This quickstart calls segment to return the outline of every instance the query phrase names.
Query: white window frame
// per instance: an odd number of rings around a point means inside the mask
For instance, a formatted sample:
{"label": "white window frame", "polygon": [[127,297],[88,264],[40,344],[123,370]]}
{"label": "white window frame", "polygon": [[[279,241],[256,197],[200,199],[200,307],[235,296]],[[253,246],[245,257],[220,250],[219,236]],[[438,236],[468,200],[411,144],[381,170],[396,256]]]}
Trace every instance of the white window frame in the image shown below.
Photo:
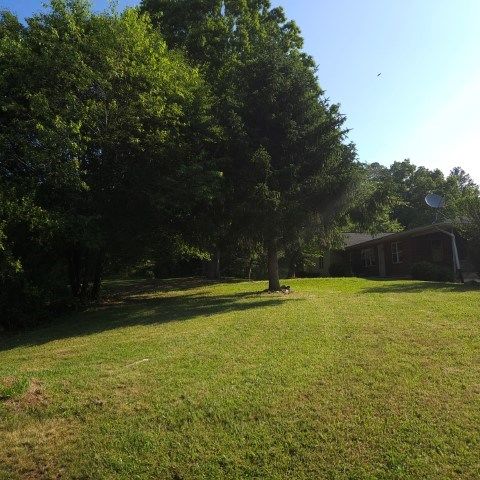
{"label": "white window frame", "polygon": [[399,264],[403,263],[403,255],[402,242],[393,242],[391,243],[391,247],[392,263],[395,264]]}
{"label": "white window frame", "polygon": [[361,263],[363,267],[367,267],[376,266],[376,262],[375,253],[373,248],[366,248],[361,250]]}

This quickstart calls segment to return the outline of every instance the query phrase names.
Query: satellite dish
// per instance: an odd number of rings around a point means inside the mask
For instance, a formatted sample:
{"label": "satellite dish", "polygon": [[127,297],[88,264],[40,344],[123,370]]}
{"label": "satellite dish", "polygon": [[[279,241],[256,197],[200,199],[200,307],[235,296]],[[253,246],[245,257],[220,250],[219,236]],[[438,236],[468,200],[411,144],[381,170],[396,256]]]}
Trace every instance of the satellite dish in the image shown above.
{"label": "satellite dish", "polygon": [[425,203],[426,201],[427,205],[433,208],[438,209],[443,208],[445,205],[445,200],[442,196],[435,194],[428,194],[425,198]]}

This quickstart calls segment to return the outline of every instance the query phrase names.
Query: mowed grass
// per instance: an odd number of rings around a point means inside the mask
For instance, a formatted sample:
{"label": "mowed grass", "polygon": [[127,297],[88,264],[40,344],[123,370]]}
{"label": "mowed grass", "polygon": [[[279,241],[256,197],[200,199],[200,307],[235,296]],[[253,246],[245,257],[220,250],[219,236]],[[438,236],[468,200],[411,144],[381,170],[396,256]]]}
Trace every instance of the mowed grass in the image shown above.
{"label": "mowed grass", "polygon": [[480,291],[463,286],[402,281],[379,281],[356,279],[310,279],[290,281],[294,291],[291,295],[259,293],[266,283],[232,282],[216,284],[192,280],[112,282],[110,302],[101,308],[77,314],[38,329],[0,340],[0,478],[5,479],[295,479],[427,479],[480,478]]}

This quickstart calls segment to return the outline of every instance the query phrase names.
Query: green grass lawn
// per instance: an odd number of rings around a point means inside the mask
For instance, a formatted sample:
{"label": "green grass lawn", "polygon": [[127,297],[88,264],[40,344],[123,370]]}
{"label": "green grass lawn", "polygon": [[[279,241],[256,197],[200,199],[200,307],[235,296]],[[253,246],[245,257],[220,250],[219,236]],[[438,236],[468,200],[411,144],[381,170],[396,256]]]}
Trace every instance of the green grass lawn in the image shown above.
{"label": "green grass lawn", "polygon": [[448,284],[352,279],[291,280],[292,295],[258,293],[266,283],[233,282],[218,284],[189,280],[162,282],[111,282],[109,303],[101,308],[77,314],[38,329],[0,340],[0,479],[247,479],[322,479],[431,479],[480,479],[480,290]]}

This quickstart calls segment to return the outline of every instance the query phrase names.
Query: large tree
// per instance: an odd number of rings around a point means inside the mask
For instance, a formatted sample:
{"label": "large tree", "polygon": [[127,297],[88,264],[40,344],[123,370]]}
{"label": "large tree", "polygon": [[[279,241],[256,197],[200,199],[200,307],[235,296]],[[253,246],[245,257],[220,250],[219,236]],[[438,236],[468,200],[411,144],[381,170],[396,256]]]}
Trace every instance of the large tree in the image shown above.
{"label": "large tree", "polygon": [[217,98],[215,113],[222,129],[222,139],[215,153],[219,167],[223,172],[223,195],[209,214],[214,226],[208,230],[217,233],[215,244],[236,243],[257,245],[261,241],[268,253],[269,286],[271,290],[279,290],[278,249],[307,234],[318,232],[329,224],[342,207],[352,180],[355,154],[353,146],[344,144],[343,118],[336,107],[328,105],[318,84],[312,59],[301,51],[303,40],[295,23],[287,20],[281,8],[272,8],[268,0],[248,1],[230,0],[201,0],[194,2],[183,0],[143,0],[142,7],[151,13],[172,47],[182,49],[201,67]]}
{"label": "large tree", "polygon": [[240,114],[244,121],[246,135],[243,140],[245,157],[240,167],[244,180],[244,205],[257,233],[262,239],[267,250],[268,260],[269,290],[279,290],[278,257],[279,249],[302,236],[318,233],[332,225],[336,216],[343,213],[356,176],[355,150],[352,144],[345,144],[346,132],[342,127],[345,118],[339,113],[338,106],[328,104],[317,81],[313,61],[296,47],[289,47],[266,37],[254,47],[249,59],[242,65],[239,74],[243,80]]}
{"label": "large tree", "polygon": [[212,261],[208,272],[210,276],[218,277],[220,272],[219,265],[220,251],[231,254],[237,247],[252,243],[246,234],[246,221],[239,221],[238,208],[243,199],[238,198],[238,164],[244,160],[240,139],[245,136],[244,123],[238,110],[243,82],[239,69],[245,62],[256,44],[266,38],[273,38],[287,47],[300,46],[302,41],[295,23],[288,22],[280,8],[272,8],[268,0],[249,2],[234,0],[142,0],[142,9],[150,13],[170,47],[183,51],[199,67],[210,86],[214,95],[213,113],[219,126],[213,147],[210,151],[212,159],[223,173],[221,194],[208,206],[196,212],[196,228],[204,248],[210,252]]}

